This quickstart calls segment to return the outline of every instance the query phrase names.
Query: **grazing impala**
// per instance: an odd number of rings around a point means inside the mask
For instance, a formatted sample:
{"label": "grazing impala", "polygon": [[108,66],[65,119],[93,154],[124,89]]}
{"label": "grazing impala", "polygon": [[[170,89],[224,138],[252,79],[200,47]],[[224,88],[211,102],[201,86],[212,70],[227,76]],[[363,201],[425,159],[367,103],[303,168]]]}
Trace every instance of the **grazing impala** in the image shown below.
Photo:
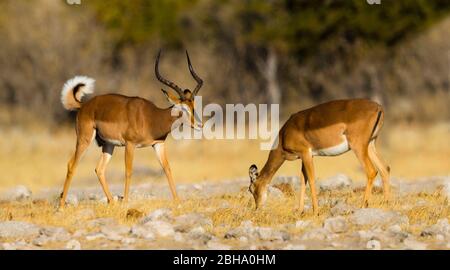
{"label": "grazing impala", "polygon": [[158,67],[161,51],[158,55],[155,64],[155,74],[159,81],[173,89],[178,95],[162,90],[162,91],[170,103],[177,106],[162,109],[156,106],[151,102],[141,97],[130,97],[117,94],[109,94],[96,96],[86,102],[82,102],[82,97],[93,92],[94,80],[86,77],[78,76],[66,82],[62,90],[61,99],[63,106],[68,110],[78,110],[76,124],[77,143],[75,152],[68,164],[67,174],[60,200],[60,207],[64,206],[69,186],[76,167],[82,155],[95,137],[98,144],[102,149],[102,154],[95,171],[109,203],[113,200],[105,179],[105,169],[113,153],[115,146],[125,146],[125,185],[123,201],[127,201],[131,176],[134,151],[136,147],[142,147],[153,146],[166,175],[173,198],[178,198],[167,159],[164,144],[167,135],[171,132],[174,121],[181,117],[188,117],[191,128],[200,128],[202,124],[196,124],[194,109],[194,98],[202,86],[203,82],[194,71],[186,50],[188,65],[191,74],[197,82],[197,86],[192,92],[188,89],[183,90],[172,82],[164,78],[159,74]]}
{"label": "grazing impala", "polygon": [[375,142],[383,123],[384,113],[381,105],[366,99],[349,99],[332,101],[304,110],[292,115],[280,130],[279,135],[279,142],[276,149],[271,150],[267,162],[259,174],[256,164],[251,166],[249,170],[250,180],[249,190],[253,195],[257,208],[263,204],[267,195],[267,187],[273,176],[285,160],[291,160],[302,159],[302,168],[300,196],[300,211],[303,212],[306,183],[309,181],[314,215],[318,215],[318,204],[315,187],[315,177],[313,163],[313,156],[337,156],[352,149],[365,170],[367,178],[367,184],[363,201],[363,207],[367,207],[374,179],[379,171],[382,177],[385,200],[389,199],[389,174],[390,168],[384,164],[375,148]]}

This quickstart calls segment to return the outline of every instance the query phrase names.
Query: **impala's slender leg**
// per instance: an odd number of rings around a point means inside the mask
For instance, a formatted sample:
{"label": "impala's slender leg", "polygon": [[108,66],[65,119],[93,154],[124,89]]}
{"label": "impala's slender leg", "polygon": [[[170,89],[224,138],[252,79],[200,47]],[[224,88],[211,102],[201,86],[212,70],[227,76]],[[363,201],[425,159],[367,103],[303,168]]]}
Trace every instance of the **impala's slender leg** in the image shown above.
{"label": "impala's slender leg", "polygon": [[60,208],[64,207],[69,187],[74,173],[78,163],[82,156],[85,151],[93,139],[93,133],[95,136],[94,130],[92,129],[88,131],[81,131],[78,135],[77,140],[76,149],[74,154],[68,163],[67,168],[67,172],[63,190],[60,200]]}
{"label": "impala's slender leg", "polygon": [[379,153],[377,153],[375,145],[375,140],[372,140],[369,144],[368,151],[369,157],[372,162],[375,166],[380,174],[383,182],[383,186],[384,196],[385,201],[389,201],[390,197],[390,192],[389,173],[390,169],[389,168],[383,161],[380,156]]}
{"label": "impala's slender leg", "polygon": [[102,148],[102,155],[96,167],[95,171],[98,177],[100,183],[105,194],[107,198],[108,203],[110,203],[114,200],[109,190],[106,180],[105,176],[105,172],[107,165],[109,162],[112,156],[114,150],[114,146],[110,144],[105,144]]}
{"label": "impala's slender leg", "polygon": [[301,187],[300,185],[300,212],[303,213],[304,211],[304,205],[306,186],[306,179],[305,181],[306,175],[305,166],[302,161],[301,167],[300,180]]}
{"label": "impala's slender leg", "polygon": [[305,175],[305,181],[309,183],[312,201],[313,207],[313,211],[314,215],[318,215],[318,202],[316,190],[315,185],[315,178],[314,171],[313,158],[311,154],[309,153],[305,153],[302,157],[303,164]]}
{"label": "impala's slender leg", "polygon": [[174,183],[173,180],[170,167],[166,156],[164,143],[157,143],[153,145],[153,146],[156,152],[158,158],[162,167],[163,167],[165,173],[168,180],[169,186],[174,200],[178,200],[178,196],[176,192],[176,188]]}
{"label": "impala's slender leg", "polygon": [[128,201],[129,190],[130,182],[131,182],[132,168],[134,155],[135,145],[131,143],[128,142],[125,147],[125,157],[126,177],[125,184],[123,201],[126,202]]}
{"label": "impala's slender leg", "polygon": [[373,183],[375,178],[377,174],[377,171],[375,167],[372,163],[370,159],[368,154],[369,150],[367,145],[363,145],[362,147],[353,147],[354,152],[358,159],[361,163],[366,173],[367,179],[367,184],[364,195],[363,202],[361,207],[367,207],[368,205],[368,201],[370,198],[372,190]]}

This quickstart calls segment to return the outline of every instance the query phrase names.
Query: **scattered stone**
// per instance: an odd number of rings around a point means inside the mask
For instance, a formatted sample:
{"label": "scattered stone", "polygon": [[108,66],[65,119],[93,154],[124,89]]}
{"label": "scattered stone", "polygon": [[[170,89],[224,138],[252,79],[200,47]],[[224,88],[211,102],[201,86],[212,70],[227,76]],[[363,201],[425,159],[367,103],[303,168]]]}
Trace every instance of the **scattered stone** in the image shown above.
{"label": "scattered stone", "polygon": [[212,226],[212,220],[202,214],[196,213],[189,213],[191,214],[187,214],[179,216],[175,218],[175,224],[176,222],[175,230],[179,232],[188,232],[192,227],[197,226]]}
{"label": "scattered stone", "polygon": [[85,237],[87,241],[91,241],[99,239],[105,238],[105,235],[101,233],[91,233],[85,236]]}
{"label": "scattered stone", "polygon": [[200,226],[199,226],[192,229],[191,230],[188,235],[190,239],[198,240],[204,243],[206,243],[213,238],[212,237],[212,236],[206,232],[204,228]]}
{"label": "scattered stone", "polygon": [[112,218],[99,218],[97,219],[92,220],[88,222],[87,223],[87,227],[97,227],[109,225],[113,225],[117,224],[116,220]]}
{"label": "scattered stone", "polygon": [[137,237],[142,238],[148,240],[153,240],[155,239],[155,235],[152,229],[147,227],[148,226],[136,225],[131,228],[131,235]]}
{"label": "scattered stone", "polygon": [[264,227],[259,227],[257,228],[256,229],[256,233],[258,236],[260,240],[267,241],[285,241],[290,239],[290,235],[287,232],[274,230],[272,228]]}
{"label": "scattered stone", "polygon": [[81,229],[76,231],[75,231],[73,235],[73,237],[78,238],[83,236],[87,234],[87,231],[83,229]]}
{"label": "scattered stone", "polygon": [[9,191],[11,200],[20,201],[26,200],[31,198],[32,194],[31,190],[29,190],[26,186],[20,185],[19,185]]}
{"label": "scattered stone", "polygon": [[172,224],[169,223],[164,221],[158,221],[160,220],[156,221],[152,221],[145,223],[145,226],[151,228],[155,234],[161,237],[168,237],[173,236],[175,232],[173,228]]}
{"label": "scattered stone", "polygon": [[63,242],[64,241],[68,241],[70,238],[70,233],[67,232],[67,230],[61,227],[45,227],[40,230],[40,232],[41,236],[45,236],[49,238],[49,241],[59,241]]}
{"label": "scattered stone", "polygon": [[130,232],[130,228],[126,226],[118,225],[111,225],[107,226],[103,226],[100,230],[102,234],[104,234],[107,239],[113,241],[120,241],[124,238],[120,235],[124,234],[128,234]]}
{"label": "scattered stone", "polygon": [[142,219],[140,223],[143,224],[144,224],[148,222],[162,220],[167,221],[171,220],[172,215],[172,211],[169,209],[166,208],[163,208],[155,210]]}
{"label": "scattered stone", "polygon": [[78,198],[77,196],[73,194],[69,194],[66,199],[66,202],[67,204],[75,207],[78,206],[79,203]]}
{"label": "scattered stone", "polygon": [[40,235],[40,236],[34,239],[33,238],[32,244],[38,246],[42,246],[48,243],[49,241],[50,243],[50,238],[46,236],[42,235]]}
{"label": "scattered stone", "polygon": [[136,239],[132,238],[130,238],[126,237],[128,238],[123,238],[119,241],[121,241],[121,244],[126,245],[134,244],[136,241]]}
{"label": "scattered stone", "polygon": [[409,239],[405,239],[403,242],[404,246],[405,244],[406,249],[413,250],[426,250],[427,248],[427,244],[413,240]]}
{"label": "scattered stone", "polygon": [[368,249],[375,250],[379,250],[381,249],[381,245],[380,241],[376,240],[371,240],[367,242],[366,247]]}
{"label": "scattered stone", "polygon": [[398,225],[393,225],[389,227],[388,230],[390,233],[394,234],[398,234],[402,232],[402,230],[400,226]]}
{"label": "scattered stone", "polygon": [[81,246],[80,242],[74,239],[73,239],[69,241],[68,241],[65,246],[66,249],[73,250],[81,250]]}
{"label": "scattered stone", "polygon": [[177,231],[174,235],[174,240],[177,242],[183,242],[185,240],[182,233],[178,232]]}
{"label": "scattered stone", "polygon": [[31,249],[34,247],[30,247],[25,241],[17,241],[19,242],[8,243],[4,243],[2,244],[2,248],[5,250],[18,250]]}
{"label": "scattered stone", "polygon": [[30,223],[17,221],[7,221],[3,222],[0,222],[0,238],[9,238],[30,237],[35,237],[39,235],[40,227]]}
{"label": "scattered stone", "polygon": [[231,246],[224,244],[214,240],[212,240],[207,242],[207,247],[212,250],[230,250],[231,248]]}
{"label": "scattered stone", "polygon": [[306,250],[306,246],[301,244],[289,244],[287,245],[282,249],[287,250]]}
{"label": "scattered stone", "polygon": [[334,216],[351,214],[356,208],[347,204],[346,203],[342,201],[338,201],[330,210],[331,215]]}
{"label": "scattered stone", "polygon": [[329,218],[324,221],[324,223],[323,227],[330,232],[335,233],[342,233],[347,231],[348,230],[348,226],[346,221],[344,217],[340,216],[336,216],[338,217]]}
{"label": "scattered stone", "polygon": [[408,217],[394,211],[385,211],[381,209],[371,208],[364,208],[353,211],[355,212],[350,216],[350,221],[356,225],[365,226],[363,225],[382,226],[380,225],[396,224],[401,225],[410,223]]}
{"label": "scattered stone", "polygon": [[447,218],[443,218],[438,220],[437,223],[427,228],[422,231],[421,236],[425,237],[426,236],[432,236],[440,234],[446,236],[450,236],[450,225]]}
{"label": "scattered stone", "polygon": [[295,226],[298,229],[304,229],[308,227],[311,223],[311,221],[307,221],[299,220],[300,221],[296,221]]}
{"label": "scattered stone", "polygon": [[319,183],[320,190],[326,191],[330,191],[339,189],[349,187],[352,185],[352,180],[347,176],[343,174],[338,174],[338,175],[321,180]]}
{"label": "scattered stone", "polygon": [[301,239],[304,240],[323,240],[327,239],[328,231],[322,228],[317,228],[319,229],[314,229],[306,232],[306,233],[302,235]]}

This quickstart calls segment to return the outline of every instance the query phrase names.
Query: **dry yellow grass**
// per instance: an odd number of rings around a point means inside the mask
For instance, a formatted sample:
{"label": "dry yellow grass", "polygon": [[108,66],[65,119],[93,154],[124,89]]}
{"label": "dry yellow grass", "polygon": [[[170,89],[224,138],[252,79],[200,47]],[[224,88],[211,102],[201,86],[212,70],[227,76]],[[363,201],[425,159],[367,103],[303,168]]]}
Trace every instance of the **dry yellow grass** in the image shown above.
{"label": "dry yellow grass", "polygon": [[[66,171],[66,165],[75,147],[75,132],[70,129],[62,129],[55,132],[36,128],[31,131],[21,129],[0,131],[0,172],[0,191],[21,184],[28,186],[34,191],[48,187],[62,187]],[[202,181],[217,181],[239,177],[246,177],[249,165],[254,163],[262,167],[269,153],[259,149],[259,140],[192,140],[178,141],[168,138],[167,145],[169,159],[176,183],[186,183]],[[427,127],[419,126],[405,126],[385,127],[379,143],[382,155],[391,167],[393,177],[416,178],[435,175],[448,175],[450,171],[450,142],[449,137],[450,123]],[[340,172],[348,175],[355,180],[364,180],[365,176],[353,153],[349,152],[341,156],[332,158],[326,157],[314,159],[318,178],[324,178]],[[81,161],[73,181],[73,186],[98,185],[94,170],[100,155],[100,149],[93,143]],[[108,183],[122,183],[124,172],[123,148],[116,148],[114,156],[107,170]],[[134,164],[135,168],[148,168],[161,170],[152,148],[137,149]],[[297,175],[299,171],[299,161],[285,163],[277,173],[279,175]],[[133,177],[133,183],[152,181],[166,181],[165,176],[147,177],[137,175]]]}
{"label": "dry yellow grass", "polygon": [[[247,192],[243,191],[239,193],[206,198],[190,198],[177,203],[171,200],[164,199],[132,201],[128,204],[116,203],[111,205],[95,202],[82,202],[78,207],[68,206],[63,211],[57,211],[53,203],[48,201],[20,202],[1,202],[0,221],[15,220],[30,222],[44,226],[61,226],[73,232],[81,228],[86,229],[87,221],[94,218],[110,217],[122,224],[129,225],[136,223],[137,219],[131,219],[127,217],[127,213],[131,208],[146,214],[158,208],[170,208],[175,216],[193,212],[202,213],[211,218],[214,226],[204,228],[221,238],[227,230],[237,227],[244,221],[250,220],[257,226],[278,227],[294,223],[299,220],[309,220],[317,225],[321,225],[325,219],[329,217],[331,207],[330,203],[324,203],[320,205],[319,217],[313,216],[312,211],[308,210],[302,215],[298,210],[298,199],[296,195],[287,197],[283,199],[269,199],[263,208],[255,211],[252,199]],[[376,188],[370,204],[371,207],[398,211],[409,217],[410,224],[417,224],[404,228],[417,235],[425,227],[436,223],[438,219],[450,217],[450,207],[446,198],[439,193],[408,195],[400,197],[395,196],[390,203],[384,203],[381,190]],[[333,199],[343,201],[358,208],[362,200],[363,191],[357,190],[341,190],[329,192],[321,192],[318,197],[327,201]],[[95,217],[86,217],[79,214],[86,209],[93,209]],[[291,228],[290,233],[298,233],[301,229]],[[419,199],[426,202],[419,206],[415,205]]]}

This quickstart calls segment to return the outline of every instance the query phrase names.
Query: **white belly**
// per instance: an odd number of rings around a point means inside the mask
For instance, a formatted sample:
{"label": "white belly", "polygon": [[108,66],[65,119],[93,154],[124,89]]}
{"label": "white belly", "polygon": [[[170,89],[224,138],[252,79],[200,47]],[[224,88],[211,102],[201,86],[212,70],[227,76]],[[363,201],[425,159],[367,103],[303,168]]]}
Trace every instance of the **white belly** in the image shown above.
{"label": "white belly", "polygon": [[342,154],[348,151],[349,151],[350,148],[349,147],[348,142],[345,136],[343,136],[343,142],[335,146],[330,147],[321,149],[311,149],[311,152],[313,156],[334,156]]}

